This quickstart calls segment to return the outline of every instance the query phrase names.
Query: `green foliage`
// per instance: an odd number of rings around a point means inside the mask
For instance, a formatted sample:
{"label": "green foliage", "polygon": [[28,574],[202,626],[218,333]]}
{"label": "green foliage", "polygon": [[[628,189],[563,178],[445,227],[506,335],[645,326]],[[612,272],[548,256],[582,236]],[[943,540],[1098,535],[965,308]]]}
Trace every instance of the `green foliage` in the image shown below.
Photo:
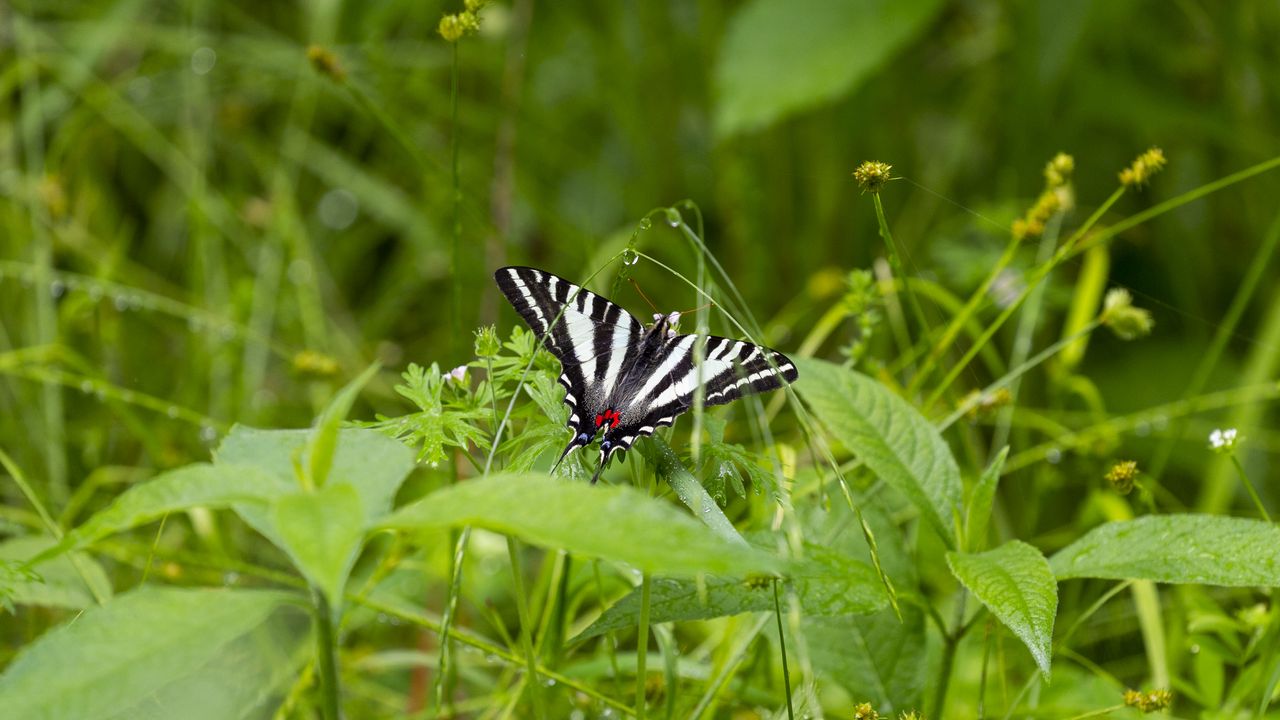
{"label": "green foliage", "polygon": [[959,470],[946,443],[934,427],[910,404],[867,376],[818,360],[796,361],[802,377],[796,387],[813,410],[818,421],[882,480],[907,497],[950,547],[955,545],[955,529],[961,506],[962,485]]}
{"label": "green foliage", "polygon": [[[827,617],[869,614],[882,610],[887,603],[883,588],[874,570],[866,564],[815,545],[806,545],[806,559],[789,563],[786,569],[786,586],[795,592],[806,616]],[[697,581],[663,579],[655,582],[652,589],[649,610],[651,623],[708,619],[750,612],[768,612],[774,608],[773,577],[756,575],[741,579],[707,578]],[[576,642],[610,632],[635,626],[640,610],[640,589],[632,591],[610,607],[572,642]]]}
{"label": "green foliage", "polygon": [[[140,718],[621,717],[852,717],[857,706],[933,718],[1120,716],[1121,689],[1174,690],[1174,717],[1273,717],[1280,670],[1275,525],[1243,518],[1275,517],[1280,298],[1263,280],[1274,275],[1280,159],[1272,156],[1280,5],[1211,3],[1170,14],[1162,3],[943,3],[936,0],[772,0],[566,4],[521,0],[283,4],[72,0],[6,4],[0,62],[0,502],[0,716]],[[559,365],[496,294],[491,273],[502,264],[533,264],[584,284],[637,314],[685,310],[685,328],[765,343],[798,362],[798,386],[712,409],[639,441],[590,488],[595,448],[573,452],[548,476],[568,438]],[[1206,441],[1237,438],[1217,456]]]}
{"label": "green foliage", "polygon": [[[161,588],[147,587],[123,595],[104,607],[89,609],[73,623],[53,631],[25,649],[0,677],[0,706],[15,718],[80,719],[154,716],[158,696],[162,708],[186,716],[187,711],[210,717],[201,705],[214,700],[217,709],[239,710],[221,717],[239,717],[265,700],[278,686],[280,676],[268,670],[273,663],[293,664],[288,643],[265,643],[266,636],[253,636],[296,599],[284,593],[259,591]],[[265,672],[231,674],[223,659],[232,657],[242,668],[247,665]],[[216,699],[210,691],[220,681],[236,679],[248,685],[222,687],[224,697]],[[225,673],[206,675],[210,668],[221,668]]]}
{"label": "green foliage", "polygon": [[491,476],[440,490],[391,514],[380,527],[410,531],[471,525],[510,534],[537,545],[568,550],[576,554],[624,562],[648,572],[673,575],[691,575],[699,573],[742,573],[771,570],[777,564],[765,554],[723,540],[693,518],[627,487],[596,487],[535,474]]}
{"label": "green foliage", "polygon": [[1240,518],[1198,515],[1146,516],[1130,521],[1113,522],[1095,528],[1054,555],[1049,561],[1058,579],[1090,577],[1116,579],[1142,579],[1168,583],[1183,583],[1240,587],[1280,587],[1280,528],[1272,523]]}
{"label": "green foliage", "polygon": [[783,117],[845,94],[893,56],[908,39],[920,32],[941,6],[940,0],[752,0],[737,13],[728,28],[714,78],[720,98],[715,120],[716,132],[722,136],[758,129]]}
{"label": "green foliage", "polygon": [[947,554],[947,561],[955,577],[1027,646],[1043,674],[1048,679],[1050,672],[1054,619],[1059,605],[1056,581],[1047,561],[1037,549],[1015,539],[992,550],[976,554],[953,552]]}

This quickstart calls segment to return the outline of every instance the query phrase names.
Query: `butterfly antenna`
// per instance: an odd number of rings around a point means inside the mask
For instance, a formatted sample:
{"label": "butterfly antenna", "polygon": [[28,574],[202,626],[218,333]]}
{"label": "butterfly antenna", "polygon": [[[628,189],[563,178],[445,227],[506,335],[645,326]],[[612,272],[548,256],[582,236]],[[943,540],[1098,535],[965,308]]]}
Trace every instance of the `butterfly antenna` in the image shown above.
{"label": "butterfly antenna", "polygon": [[689,310],[679,311],[679,315],[687,315],[691,313],[697,312],[699,310],[710,307],[715,307],[715,302],[709,302]]}
{"label": "butterfly antenna", "polygon": [[628,280],[637,292],[639,294],[655,313],[661,312],[641,289],[639,285],[634,278],[628,277]]}

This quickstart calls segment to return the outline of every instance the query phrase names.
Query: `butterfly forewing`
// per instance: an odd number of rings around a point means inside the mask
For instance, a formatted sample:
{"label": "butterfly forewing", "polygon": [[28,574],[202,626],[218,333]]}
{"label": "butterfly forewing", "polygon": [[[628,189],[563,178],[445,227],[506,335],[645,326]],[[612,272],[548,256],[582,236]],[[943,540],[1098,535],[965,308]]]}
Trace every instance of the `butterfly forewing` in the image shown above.
{"label": "butterfly forewing", "polygon": [[[640,322],[619,306],[556,275],[529,267],[505,267],[494,273],[497,284],[517,311],[562,364],[561,384],[566,388],[565,402],[570,408],[569,426],[575,431],[575,444],[586,444],[598,429],[594,418],[603,412],[614,387],[628,363],[636,354],[644,331]],[[576,442],[584,432],[590,435],[586,441]]]}

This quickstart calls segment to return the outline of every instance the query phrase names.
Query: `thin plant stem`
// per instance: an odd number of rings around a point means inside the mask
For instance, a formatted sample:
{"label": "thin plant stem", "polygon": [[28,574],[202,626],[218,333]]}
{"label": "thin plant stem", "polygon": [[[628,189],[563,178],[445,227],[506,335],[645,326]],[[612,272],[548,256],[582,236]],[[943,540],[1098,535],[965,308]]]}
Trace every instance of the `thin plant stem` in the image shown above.
{"label": "thin plant stem", "polygon": [[336,658],[336,650],[332,614],[328,601],[318,589],[313,589],[315,604],[316,642],[317,662],[320,672],[320,685],[322,713],[325,720],[338,720],[340,716],[339,703],[339,691]]}
{"label": "thin plant stem", "polygon": [[785,639],[781,614],[778,586],[778,580],[775,576],[772,582],[775,608],[775,615],[779,637],[779,644],[781,656],[782,670],[788,718],[794,720],[794,712]]}
{"label": "thin plant stem", "polygon": [[1021,304],[1049,274],[1053,269],[1072,256],[1083,237],[1110,207],[1114,205],[1124,193],[1125,188],[1121,187],[1114,192],[1073,234],[1052,257],[1049,262],[1037,267],[1026,280],[1026,285],[1012,302],[1004,309],[964,355],[952,368],[923,404],[925,410],[932,406],[977,354],[1021,305]]}
{"label": "thin plant stem", "polygon": [[[63,532],[34,491],[21,469],[4,450],[0,449],[0,463],[13,479],[21,492],[36,511],[42,522],[55,540],[61,541],[63,537]],[[68,556],[81,580],[99,605],[105,605],[108,599],[94,583],[90,581],[88,573],[82,564],[79,556],[73,553]]]}
{"label": "thin plant stem", "polygon": [[932,710],[929,714],[933,717],[942,717],[952,672],[956,650],[966,628],[963,622],[967,596],[967,592],[962,589],[957,597],[954,618],[955,631],[944,632],[944,647],[937,680],[935,684],[935,691]]}
{"label": "thin plant stem", "polygon": [[461,214],[462,194],[460,186],[458,124],[459,41],[451,42],[452,50],[451,81],[451,135],[450,139],[451,155],[451,173],[453,209],[450,261],[451,289],[452,293],[451,314],[453,329],[452,335],[456,346],[462,330],[461,315],[461,294],[458,256],[462,229]]}
{"label": "thin plant stem", "polygon": [[433,695],[437,709],[443,708],[447,698],[446,681],[450,660],[450,645],[452,626],[461,589],[461,579],[463,562],[471,531],[471,526],[464,526],[458,536],[454,548],[451,577],[440,629],[440,647],[438,669],[433,681]]}
{"label": "thin plant stem", "polygon": [[641,592],[641,603],[638,624],[636,686],[636,698],[635,703],[636,717],[643,720],[646,710],[646,681],[647,677],[646,666],[649,629],[651,590],[651,577],[647,572],[642,575]]}
{"label": "thin plant stem", "polygon": [[[615,636],[613,632],[603,634],[603,640],[605,644],[616,692],[622,694],[619,686],[620,672],[617,659]],[[603,604],[604,598],[604,587],[598,560],[593,559],[592,563],[594,578],[596,583],[598,598]]]}
{"label": "thin plant stem", "polygon": [[1230,458],[1238,473],[1245,487],[1263,519],[1268,522],[1273,522],[1271,518],[1255,488],[1238,457],[1235,453],[1231,453]]}
{"label": "thin plant stem", "polygon": [[882,202],[878,193],[872,193],[872,199],[876,214],[880,235],[885,242],[888,258],[894,273],[901,280],[904,293],[907,297],[907,302],[922,333],[927,333],[930,327],[926,319],[923,311],[908,282],[906,273],[884,213]]}
{"label": "thin plant stem", "polygon": [[520,624],[520,642],[525,656],[529,679],[526,685],[529,689],[536,718],[547,718],[547,712],[541,692],[537,664],[537,657],[534,652],[531,634],[532,630],[529,608],[525,592],[519,540],[508,535],[507,544],[514,582],[514,592]]}
{"label": "thin plant stem", "polygon": [[1082,720],[1089,718],[1105,716],[1122,709],[1125,707],[1122,703],[1117,705],[1096,710],[1073,716],[1067,720]]}
{"label": "thin plant stem", "polygon": [[741,663],[746,653],[757,636],[770,619],[767,614],[762,614],[755,623],[746,633],[741,635],[740,644],[727,660],[718,675],[712,680],[707,689],[694,708],[687,717],[693,720],[699,720],[710,708],[715,699]]}

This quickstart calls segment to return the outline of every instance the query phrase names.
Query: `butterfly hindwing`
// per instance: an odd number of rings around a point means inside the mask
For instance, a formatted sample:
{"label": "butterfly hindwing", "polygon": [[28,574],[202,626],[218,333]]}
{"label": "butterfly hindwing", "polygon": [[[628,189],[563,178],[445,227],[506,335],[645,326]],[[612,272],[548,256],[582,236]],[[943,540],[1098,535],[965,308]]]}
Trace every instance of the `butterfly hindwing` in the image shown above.
{"label": "butterfly hindwing", "polygon": [[621,406],[619,423],[604,435],[613,448],[627,450],[638,437],[652,434],[658,427],[671,425],[677,417],[693,407],[698,386],[702,384],[704,407],[725,404],[745,395],[776,389],[795,380],[798,374],[793,363],[784,354],[755,344],[714,336],[707,336],[701,366],[695,363],[696,335],[683,335],[670,340],[650,365],[650,372],[619,390],[626,395],[615,402]]}

